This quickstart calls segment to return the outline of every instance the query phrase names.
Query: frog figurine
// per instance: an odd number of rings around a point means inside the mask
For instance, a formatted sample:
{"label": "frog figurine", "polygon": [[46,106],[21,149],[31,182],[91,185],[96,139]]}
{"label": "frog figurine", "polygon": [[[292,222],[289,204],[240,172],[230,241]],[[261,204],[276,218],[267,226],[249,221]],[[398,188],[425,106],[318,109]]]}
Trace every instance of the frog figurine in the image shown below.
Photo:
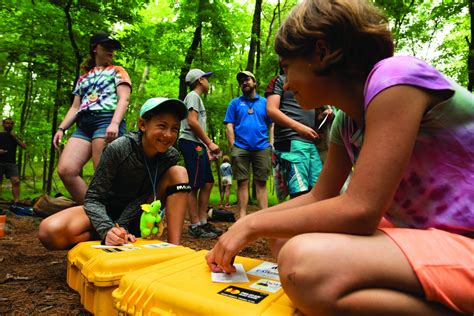
{"label": "frog figurine", "polygon": [[161,203],[158,199],[149,204],[142,204],[141,207],[143,211],[140,221],[140,225],[141,237],[145,239],[154,239],[161,236],[163,232],[164,227],[163,223],[162,214],[160,214],[161,207]]}

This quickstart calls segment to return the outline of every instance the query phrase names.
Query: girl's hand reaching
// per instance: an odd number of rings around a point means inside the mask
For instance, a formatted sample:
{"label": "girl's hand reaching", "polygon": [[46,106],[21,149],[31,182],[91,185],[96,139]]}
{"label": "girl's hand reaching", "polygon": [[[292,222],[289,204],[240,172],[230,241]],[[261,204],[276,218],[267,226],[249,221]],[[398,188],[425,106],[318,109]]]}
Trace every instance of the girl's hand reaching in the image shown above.
{"label": "girl's hand reaching", "polygon": [[235,224],[231,226],[227,232],[220,236],[218,241],[211,251],[210,250],[206,256],[207,263],[212,272],[222,272],[231,273],[236,271],[233,262],[236,254],[248,244],[254,241],[256,238],[252,236],[250,225],[252,218],[252,214],[251,214],[238,220]]}

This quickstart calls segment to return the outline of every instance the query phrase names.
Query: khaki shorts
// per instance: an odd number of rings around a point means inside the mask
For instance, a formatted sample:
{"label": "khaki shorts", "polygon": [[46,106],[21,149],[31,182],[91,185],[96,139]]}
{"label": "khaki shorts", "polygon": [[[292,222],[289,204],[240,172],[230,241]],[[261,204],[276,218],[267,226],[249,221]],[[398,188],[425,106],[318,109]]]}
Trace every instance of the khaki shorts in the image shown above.
{"label": "khaki shorts", "polygon": [[232,160],[233,178],[237,180],[249,180],[250,164],[252,165],[252,170],[254,179],[260,181],[266,181],[270,172],[271,168],[271,151],[270,147],[259,151],[248,151],[239,147],[233,146],[231,152]]}

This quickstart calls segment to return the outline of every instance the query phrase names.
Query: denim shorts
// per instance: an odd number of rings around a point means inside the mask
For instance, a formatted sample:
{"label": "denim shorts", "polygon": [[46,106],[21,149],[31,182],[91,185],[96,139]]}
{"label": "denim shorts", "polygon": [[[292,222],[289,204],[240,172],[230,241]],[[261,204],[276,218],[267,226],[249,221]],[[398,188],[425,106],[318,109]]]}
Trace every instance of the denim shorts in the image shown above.
{"label": "denim shorts", "polygon": [[[90,142],[96,138],[105,138],[106,134],[106,130],[110,124],[113,118],[114,112],[103,112],[87,111],[83,111],[78,113],[76,121],[77,126],[71,137],[83,139]],[[122,120],[119,126],[119,135],[117,136],[122,136],[126,131],[126,127],[125,120]]]}

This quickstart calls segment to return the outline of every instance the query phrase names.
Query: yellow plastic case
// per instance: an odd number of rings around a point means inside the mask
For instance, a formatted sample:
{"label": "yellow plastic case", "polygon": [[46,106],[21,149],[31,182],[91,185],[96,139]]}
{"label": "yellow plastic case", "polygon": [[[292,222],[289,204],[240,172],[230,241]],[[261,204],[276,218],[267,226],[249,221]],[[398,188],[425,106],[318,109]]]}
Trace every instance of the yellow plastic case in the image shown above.
{"label": "yellow plastic case", "polygon": [[[249,274],[249,270],[256,270],[264,264],[272,264],[260,260],[236,256],[235,263],[242,264],[249,280],[245,283],[216,283],[211,281],[211,273],[204,258],[207,251],[203,250],[192,254],[144,268],[139,271],[127,273],[121,280],[119,286],[112,294],[115,308],[119,311],[119,315],[139,315],[143,316],[160,315],[194,315],[236,315],[240,316],[251,315],[264,315],[283,316],[294,315],[296,309],[284,292],[282,288],[278,287],[279,282],[277,269],[272,279],[265,276],[258,276]],[[270,283],[277,286],[270,289],[262,289]]]}
{"label": "yellow plastic case", "polygon": [[123,275],[129,272],[141,269],[145,267],[186,255],[196,252],[189,248],[174,245],[157,240],[146,240],[138,238],[136,242],[131,246],[127,247],[95,248],[93,247],[101,247],[99,241],[84,242],[77,245],[68,252],[67,269],[67,282],[69,286],[80,294],[82,304],[86,310],[97,315],[117,315],[117,310],[113,309],[112,291],[117,288],[120,280]]}

